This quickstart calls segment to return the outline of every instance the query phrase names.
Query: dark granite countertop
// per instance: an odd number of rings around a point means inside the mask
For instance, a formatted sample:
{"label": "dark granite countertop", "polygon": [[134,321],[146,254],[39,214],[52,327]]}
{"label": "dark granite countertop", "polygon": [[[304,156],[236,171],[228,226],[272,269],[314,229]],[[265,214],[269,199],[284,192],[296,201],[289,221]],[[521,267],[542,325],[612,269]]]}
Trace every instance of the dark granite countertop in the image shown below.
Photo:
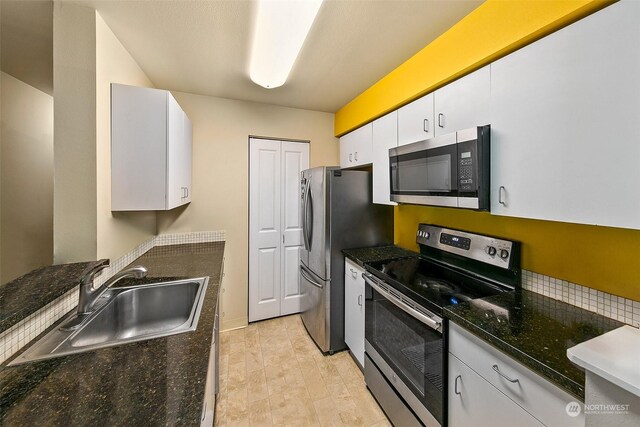
{"label": "dark granite countertop", "polygon": [[345,256],[363,267],[365,263],[385,260],[395,258],[411,256],[416,256],[419,254],[394,245],[389,245],[387,246],[381,246],[350,249],[345,249],[341,251]]}
{"label": "dark granite countertop", "polygon": [[88,266],[96,264],[96,260],[91,262],[84,262],[56,265],[39,268],[12,281],[0,286],[0,332],[5,331],[72,289],[79,284],[81,274]]}
{"label": "dark granite countertop", "polygon": [[[205,385],[224,249],[224,242],[155,247],[132,263],[145,265],[149,271],[147,281],[161,281],[167,278],[210,277],[196,331],[108,348],[12,367],[0,367],[0,424],[15,426],[46,425],[50,426],[175,425],[199,425],[205,389]],[[122,286],[133,284],[133,280],[123,281]]]}
{"label": "dark granite countertop", "polygon": [[568,392],[584,401],[585,373],[567,358],[566,353],[568,348],[622,326],[620,322],[577,307],[530,291],[522,290],[520,295],[513,291],[467,303],[446,307],[444,311],[445,317],[458,324]]}

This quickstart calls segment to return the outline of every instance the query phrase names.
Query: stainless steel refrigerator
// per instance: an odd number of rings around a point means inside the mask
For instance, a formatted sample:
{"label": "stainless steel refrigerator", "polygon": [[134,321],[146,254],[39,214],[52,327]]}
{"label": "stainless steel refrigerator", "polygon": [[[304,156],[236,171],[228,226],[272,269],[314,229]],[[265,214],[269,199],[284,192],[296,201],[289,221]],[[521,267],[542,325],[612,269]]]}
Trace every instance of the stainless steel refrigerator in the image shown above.
{"label": "stainless steel refrigerator", "polygon": [[322,351],[331,353],[345,348],[344,335],[344,258],[341,249],[389,244],[393,243],[393,207],[372,204],[372,173],[365,171],[341,170],[337,167],[318,167],[302,171],[301,184],[302,222],[304,247],[300,250],[300,284],[303,295],[301,317],[308,332]]}

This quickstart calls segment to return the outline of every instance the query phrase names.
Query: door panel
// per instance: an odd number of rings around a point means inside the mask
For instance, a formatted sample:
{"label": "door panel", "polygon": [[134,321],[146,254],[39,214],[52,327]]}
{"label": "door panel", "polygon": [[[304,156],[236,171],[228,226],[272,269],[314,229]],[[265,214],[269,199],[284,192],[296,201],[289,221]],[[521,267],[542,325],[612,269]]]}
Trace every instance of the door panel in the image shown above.
{"label": "door panel", "polygon": [[281,315],[296,313],[301,311],[300,302],[302,295],[300,288],[298,269],[300,253],[300,249],[303,245],[301,204],[300,203],[302,190],[300,184],[301,172],[309,167],[309,143],[283,142],[281,144],[282,186],[282,231],[283,235],[282,242],[282,290]]}
{"label": "door panel", "polygon": [[326,252],[326,247],[327,243],[325,233],[327,224],[326,189],[326,168],[312,169],[309,178],[310,191],[308,193],[309,201],[306,208],[312,213],[308,217],[305,227],[311,227],[307,231],[310,237],[310,245],[307,265],[313,273],[324,280],[328,279],[330,275],[330,262]]}
{"label": "door panel", "polygon": [[276,268],[276,261],[278,254],[278,248],[263,248],[258,250],[259,280],[258,294],[259,292],[258,304],[277,302],[278,291],[279,272]]}
{"label": "door panel", "polygon": [[281,158],[279,141],[252,139],[250,145],[250,199],[249,214],[250,218],[249,243],[249,321],[255,321],[280,315],[280,280],[281,263],[280,259],[281,225],[281,177],[280,168]]}
{"label": "door panel", "polygon": [[329,343],[327,335],[327,322],[328,300],[330,281],[321,281],[310,272],[301,263],[300,268],[300,279],[301,289],[305,296],[302,302],[302,312],[301,316],[304,324],[310,334],[321,350],[325,352],[329,350]]}

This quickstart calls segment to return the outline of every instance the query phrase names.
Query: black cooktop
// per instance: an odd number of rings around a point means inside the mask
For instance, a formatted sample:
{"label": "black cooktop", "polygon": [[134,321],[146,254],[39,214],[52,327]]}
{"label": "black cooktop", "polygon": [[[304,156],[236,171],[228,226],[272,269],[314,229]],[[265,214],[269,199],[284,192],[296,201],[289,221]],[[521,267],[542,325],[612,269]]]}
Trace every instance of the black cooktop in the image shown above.
{"label": "black cooktop", "polygon": [[366,265],[367,270],[418,303],[433,311],[437,314],[441,314],[444,306],[454,305],[475,299],[494,295],[514,289],[499,286],[479,277],[471,275],[463,270],[458,270],[446,264],[416,256],[412,257],[373,262]]}

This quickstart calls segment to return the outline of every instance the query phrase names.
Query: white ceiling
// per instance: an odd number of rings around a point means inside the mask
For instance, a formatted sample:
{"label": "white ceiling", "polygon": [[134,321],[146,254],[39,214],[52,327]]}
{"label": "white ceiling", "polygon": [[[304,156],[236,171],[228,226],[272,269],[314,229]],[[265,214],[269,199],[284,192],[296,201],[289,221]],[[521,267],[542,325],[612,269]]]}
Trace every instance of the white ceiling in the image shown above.
{"label": "white ceiling", "polygon": [[253,84],[248,77],[249,58],[256,3],[247,0],[171,1],[148,0],[144,1],[78,0],[76,2],[97,9],[107,24],[155,85],[165,89],[321,111],[334,112],[410,57],[478,6],[482,0],[325,0],[285,86],[269,90]]}

